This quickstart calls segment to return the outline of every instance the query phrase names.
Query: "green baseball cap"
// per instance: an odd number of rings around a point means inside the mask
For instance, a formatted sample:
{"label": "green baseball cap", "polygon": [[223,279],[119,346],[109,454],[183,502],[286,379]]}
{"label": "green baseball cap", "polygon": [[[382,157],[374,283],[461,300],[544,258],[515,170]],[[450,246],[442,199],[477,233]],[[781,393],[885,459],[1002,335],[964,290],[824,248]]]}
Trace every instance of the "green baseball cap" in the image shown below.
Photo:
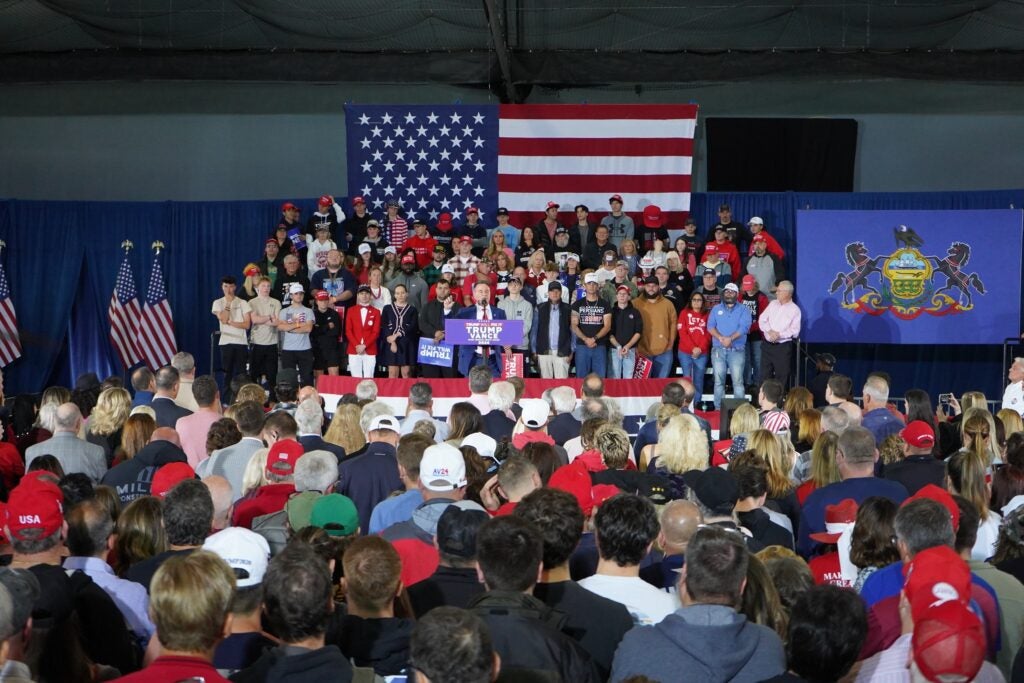
{"label": "green baseball cap", "polygon": [[334,493],[318,497],[313,503],[310,516],[310,525],[324,529],[330,536],[348,536],[357,532],[359,528],[359,521],[357,509],[353,501],[344,495]]}
{"label": "green baseball cap", "polygon": [[292,496],[287,502],[285,506],[289,524],[292,530],[297,531],[310,525],[312,509],[315,502],[323,495],[318,492],[314,491],[305,491]]}

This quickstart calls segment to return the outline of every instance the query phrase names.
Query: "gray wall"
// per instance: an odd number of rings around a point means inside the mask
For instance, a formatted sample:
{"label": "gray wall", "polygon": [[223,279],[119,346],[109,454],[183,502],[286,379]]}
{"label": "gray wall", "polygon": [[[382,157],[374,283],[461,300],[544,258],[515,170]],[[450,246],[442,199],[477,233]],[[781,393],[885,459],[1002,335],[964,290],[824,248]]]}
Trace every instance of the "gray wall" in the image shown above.
{"label": "gray wall", "polygon": [[[345,194],[345,147],[343,106],[346,101],[414,103],[493,102],[487,92],[446,86],[374,86],[335,84],[172,83],[111,83],[2,86],[0,102],[0,196],[25,199],[84,200],[202,200],[307,197],[327,192]],[[902,191],[990,189],[1024,187],[1024,116],[1024,86],[918,82],[806,83],[781,81],[663,86],[636,93],[633,87],[559,91],[535,89],[529,102],[700,103],[702,116],[850,116],[859,122],[856,191]],[[695,190],[706,189],[703,131],[700,127],[695,164]]]}

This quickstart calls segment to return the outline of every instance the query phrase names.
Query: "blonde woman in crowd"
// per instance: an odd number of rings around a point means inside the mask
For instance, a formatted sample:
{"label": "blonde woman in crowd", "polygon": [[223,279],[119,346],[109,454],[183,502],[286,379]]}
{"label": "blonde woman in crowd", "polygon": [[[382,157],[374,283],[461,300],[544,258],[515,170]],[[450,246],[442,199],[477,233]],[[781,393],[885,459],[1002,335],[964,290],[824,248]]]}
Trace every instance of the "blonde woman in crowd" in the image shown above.
{"label": "blonde woman in crowd", "polygon": [[351,454],[363,449],[366,444],[366,437],[360,426],[361,408],[355,404],[338,405],[324,438],[327,442],[345,449],[346,454]]}
{"label": "blonde woman in crowd", "polygon": [[703,430],[692,415],[677,414],[669,420],[665,427],[661,430],[655,453],[646,468],[649,473],[683,474],[688,471],[707,469],[708,462],[707,458],[708,448],[707,438]]}
{"label": "blonde woman in crowd", "polygon": [[103,448],[108,465],[112,462],[114,454],[121,445],[123,428],[131,410],[131,397],[128,391],[123,388],[112,387],[102,391],[98,397],[96,405],[89,417],[87,431],[86,440]]}
{"label": "blonde woman in crowd", "polygon": [[[656,421],[656,428],[658,435],[666,427],[672,418],[680,415],[679,408],[676,406],[665,404],[659,404],[655,417]],[[638,469],[645,472],[652,458],[656,456],[658,449],[658,443],[645,445],[639,456]]]}

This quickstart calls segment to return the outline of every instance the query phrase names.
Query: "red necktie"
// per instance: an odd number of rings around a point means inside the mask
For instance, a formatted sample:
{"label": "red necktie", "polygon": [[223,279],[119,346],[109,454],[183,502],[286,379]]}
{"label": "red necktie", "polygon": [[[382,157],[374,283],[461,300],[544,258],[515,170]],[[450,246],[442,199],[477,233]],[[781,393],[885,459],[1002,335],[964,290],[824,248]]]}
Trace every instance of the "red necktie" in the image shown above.
{"label": "red necktie", "polygon": [[[489,311],[487,306],[484,306],[482,310],[482,320],[489,321]],[[486,360],[489,356],[490,352],[489,346],[482,346],[483,356]]]}

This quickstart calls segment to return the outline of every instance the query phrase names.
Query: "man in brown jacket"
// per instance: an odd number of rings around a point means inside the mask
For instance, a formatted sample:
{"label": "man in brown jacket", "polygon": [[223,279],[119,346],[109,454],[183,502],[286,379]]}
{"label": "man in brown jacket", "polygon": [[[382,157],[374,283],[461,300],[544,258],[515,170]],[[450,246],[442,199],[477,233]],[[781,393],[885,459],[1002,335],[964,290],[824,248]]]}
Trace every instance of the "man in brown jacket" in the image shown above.
{"label": "man in brown jacket", "polygon": [[633,301],[634,305],[641,315],[643,322],[643,331],[637,346],[639,353],[652,361],[651,377],[663,378],[669,376],[673,363],[673,352],[676,333],[676,313],[674,305],[662,295],[658,280],[654,275],[645,279],[643,293]]}

